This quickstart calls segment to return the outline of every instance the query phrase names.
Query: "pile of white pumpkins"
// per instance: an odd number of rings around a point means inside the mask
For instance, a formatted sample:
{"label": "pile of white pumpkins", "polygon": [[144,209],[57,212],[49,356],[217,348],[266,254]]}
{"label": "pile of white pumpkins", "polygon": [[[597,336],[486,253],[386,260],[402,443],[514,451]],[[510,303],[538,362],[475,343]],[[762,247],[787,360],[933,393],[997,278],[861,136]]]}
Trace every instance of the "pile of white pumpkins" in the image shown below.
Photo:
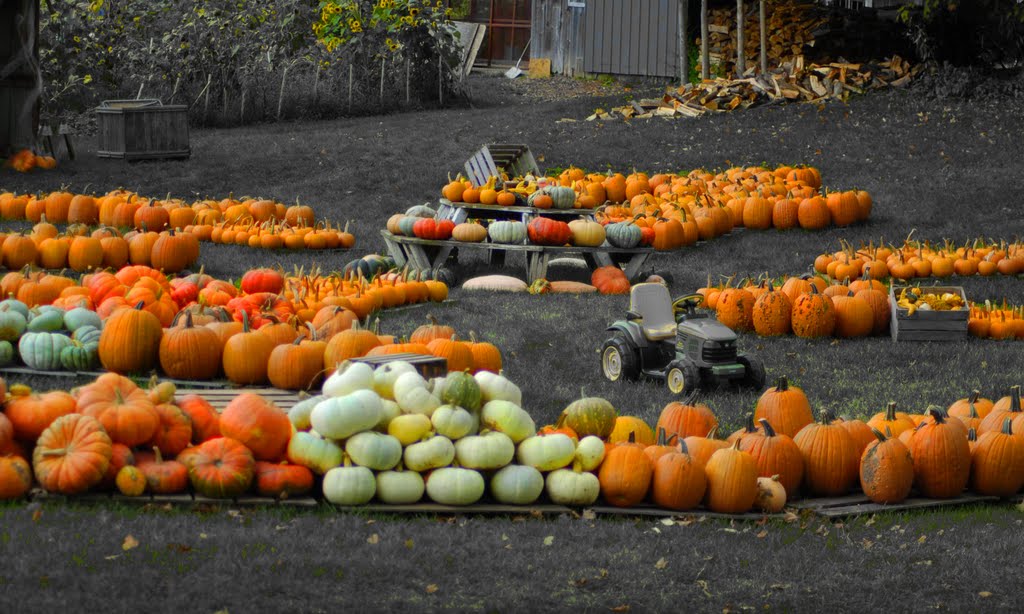
{"label": "pile of white pumpkins", "polygon": [[409,362],[390,362],[375,368],[364,363],[350,362],[338,369],[323,385],[322,395],[306,399],[290,409],[289,416],[296,430],[288,446],[288,458],[322,475],[325,500],[344,506],[362,505],[375,500],[388,504],[413,504],[426,497],[439,504],[469,506],[484,496],[489,483],[491,496],[500,503],[520,505],[534,503],[545,491],[552,502],[565,505],[590,505],[597,500],[601,489],[595,473],[605,454],[605,443],[596,436],[583,437],[577,442],[564,433],[537,436],[534,420],[521,406],[521,390],[503,375],[482,371],[474,375],[458,372],[427,381]]}

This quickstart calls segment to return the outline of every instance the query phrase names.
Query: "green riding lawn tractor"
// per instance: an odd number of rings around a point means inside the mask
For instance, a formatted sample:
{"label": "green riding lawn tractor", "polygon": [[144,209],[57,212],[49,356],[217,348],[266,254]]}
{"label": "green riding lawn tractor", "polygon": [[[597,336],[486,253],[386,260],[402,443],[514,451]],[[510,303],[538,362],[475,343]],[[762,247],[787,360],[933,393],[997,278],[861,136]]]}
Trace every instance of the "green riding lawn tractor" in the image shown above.
{"label": "green riding lawn tractor", "polygon": [[680,395],[717,384],[730,383],[761,390],[765,383],[764,363],[754,354],[738,352],[736,333],[713,317],[696,311],[702,297],[698,295],[689,295],[672,300],[666,287],[659,283],[642,283],[633,286],[626,320],[614,322],[607,330],[614,334],[604,342],[601,352],[602,371],[608,380],[636,379],[642,376],[664,380],[672,393]]}

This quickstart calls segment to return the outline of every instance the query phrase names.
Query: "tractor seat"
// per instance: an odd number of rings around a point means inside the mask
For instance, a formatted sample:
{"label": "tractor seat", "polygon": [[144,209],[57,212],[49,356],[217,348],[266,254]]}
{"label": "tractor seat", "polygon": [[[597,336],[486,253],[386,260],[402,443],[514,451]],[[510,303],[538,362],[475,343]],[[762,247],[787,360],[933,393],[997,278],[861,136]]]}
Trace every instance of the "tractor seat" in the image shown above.
{"label": "tractor seat", "polygon": [[640,327],[645,337],[651,341],[659,341],[672,338],[676,335],[676,323],[672,307],[672,302],[667,288],[662,283],[638,283],[631,288],[630,299],[630,311],[634,312],[641,317]]}

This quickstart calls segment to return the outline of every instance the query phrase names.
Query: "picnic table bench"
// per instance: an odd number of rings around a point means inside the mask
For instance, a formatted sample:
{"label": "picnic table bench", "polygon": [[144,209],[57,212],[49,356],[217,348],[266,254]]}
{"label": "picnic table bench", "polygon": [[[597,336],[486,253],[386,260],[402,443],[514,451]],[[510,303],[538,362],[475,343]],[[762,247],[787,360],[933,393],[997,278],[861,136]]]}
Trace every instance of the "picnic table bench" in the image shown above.
{"label": "picnic table bench", "polygon": [[652,247],[618,248],[609,246],[593,247],[561,246],[545,246],[529,244],[502,244],[486,242],[473,243],[450,240],[431,240],[395,235],[384,229],[380,231],[390,254],[400,268],[408,264],[420,270],[436,270],[444,265],[454,248],[488,250],[492,253],[523,252],[526,257],[526,271],[528,283],[546,278],[548,264],[551,258],[571,254],[581,254],[592,270],[602,266],[623,265],[624,272],[631,282],[640,278],[641,270],[654,251]]}

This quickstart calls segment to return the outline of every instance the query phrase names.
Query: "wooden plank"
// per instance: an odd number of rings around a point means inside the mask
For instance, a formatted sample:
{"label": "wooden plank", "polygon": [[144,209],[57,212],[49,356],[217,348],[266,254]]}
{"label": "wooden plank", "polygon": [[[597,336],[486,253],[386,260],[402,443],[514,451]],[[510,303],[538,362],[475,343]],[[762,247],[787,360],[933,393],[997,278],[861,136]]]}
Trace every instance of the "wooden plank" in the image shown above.
{"label": "wooden plank", "polygon": [[934,499],[914,498],[908,499],[902,503],[889,505],[872,503],[859,504],[842,507],[832,507],[815,510],[816,514],[828,518],[837,518],[870,514],[896,512],[937,508],[998,501],[998,496],[964,495],[954,499]]}
{"label": "wooden plank", "polygon": [[426,502],[403,505],[371,504],[360,506],[346,506],[334,505],[335,509],[345,512],[363,512],[397,514],[491,514],[495,515],[520,514],[534,514],[555,515],[572,513],[572,508],[551,504],[541,504],[525,506],[485,503],[481,503],[465,506],[455,506]]}
{"label": "wooden plank", "polygon": [[967,332],[962,333],[946,331],[895,331],[892,335],[893,341],[930,341],[945,342],[966,340],[968,336]]}
{"label": "wooden plank", "polygon": [[800,509],[807,509],[814,510],[832,507],[843,507],[870,502],[867,496],[861,493],[842,496],[822,498],[805,498],[787,502],[787,505],[793,507]]}
{"label": "wooden plank", "polygon": [[443,198],[440,198],[438,203],[443,206],[470,211],[478,211],[490,213],[500,213],[504,212],[513,213],[529,213],[548,216],[559,216],[563,215],[577,217],[582,216],[593,217],[594,209],[543,209],[534,207],[489,205],[461,203],[454,203]]}
{"label": "wooden plank", "polygon": [[623,516],[638,516],[667,518],[683,516],[738,520],[761,520],[767,518],[774,518],[779,519],[783,518],[785,514],[772,514],[752,513],[730,514],[713,512],[702,509],[697,509],[681,511],[648,506],[640,506],[629,508],[623,508],[599,505],[588,508],[596,514]]}
{"label": "wooden plank", "polygon": [[967,320],[946,320],[948,321],[935,320],[931,321],[912,318],[898,320],[898,328],[900,332],[921,331],[952,332],[967,332]]}

